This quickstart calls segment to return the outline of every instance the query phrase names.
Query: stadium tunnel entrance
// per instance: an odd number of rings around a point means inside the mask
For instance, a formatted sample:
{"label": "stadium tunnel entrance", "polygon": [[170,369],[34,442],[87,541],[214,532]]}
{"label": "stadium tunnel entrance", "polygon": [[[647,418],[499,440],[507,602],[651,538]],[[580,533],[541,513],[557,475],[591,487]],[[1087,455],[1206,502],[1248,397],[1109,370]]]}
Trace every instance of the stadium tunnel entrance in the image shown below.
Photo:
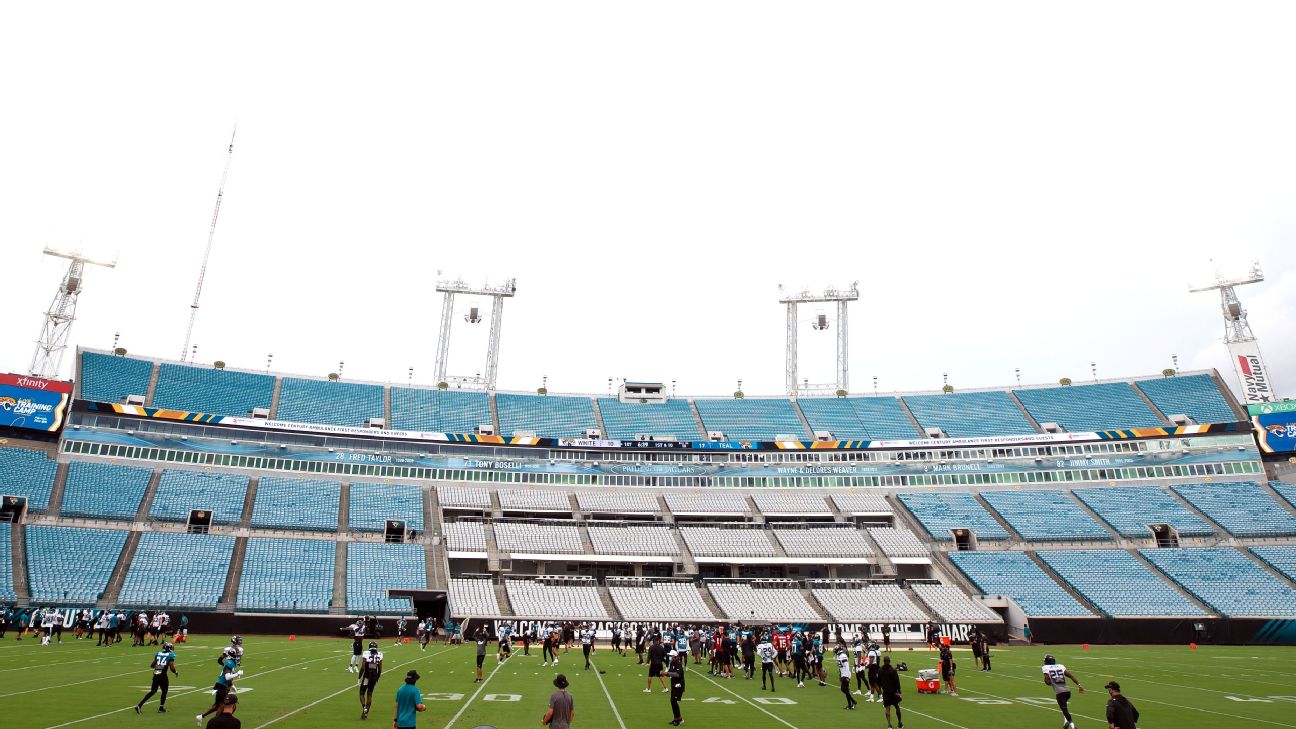
{"label": "stadium tunnel entrance", "polygon": [[431,617],[435,620],[437,625],[444,625],[448,614],[448,601],[447,592],[442,590],[412,589],[406,588],[391,588],[386,592],[389,599],[409,598],[413,606],[413,611],[421,620]]}

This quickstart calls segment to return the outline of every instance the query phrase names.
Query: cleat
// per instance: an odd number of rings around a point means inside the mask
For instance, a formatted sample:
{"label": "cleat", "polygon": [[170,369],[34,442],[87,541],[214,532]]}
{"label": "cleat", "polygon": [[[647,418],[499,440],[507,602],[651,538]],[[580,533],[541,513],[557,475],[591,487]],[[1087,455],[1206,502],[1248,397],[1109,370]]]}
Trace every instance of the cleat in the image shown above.
{"label": "cleat", "polygon": [[166,711],[165,706],[159,706],[158,713],[166,713]]}
{"label": "cleat", "polygon": [[135,713],[140,714],[142,714],[142,710],[141,706],[138,704],[134,706]]}
{"label": "cleat", "polygon": [[645,693],[651,693],[651,689],[647,688],[646,688],[642,691]]}
{"label": "cleat", "polygon": [[202,718],[203,718],[201,714],[195,716],[196,724],[201,727],[202,723]]}

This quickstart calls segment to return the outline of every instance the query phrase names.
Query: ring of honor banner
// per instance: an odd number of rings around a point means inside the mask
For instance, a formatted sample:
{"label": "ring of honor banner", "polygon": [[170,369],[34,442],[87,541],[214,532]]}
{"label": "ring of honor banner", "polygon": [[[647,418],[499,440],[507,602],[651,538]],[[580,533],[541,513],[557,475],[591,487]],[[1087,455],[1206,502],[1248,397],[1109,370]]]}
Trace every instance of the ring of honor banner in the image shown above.
{"label": "ring of honor banner", "polygon": [[0,426],[51,432],[56,432],[64,425],[67,408],[71,400],[72,384],[35,377],[10,374],[0,374]]}

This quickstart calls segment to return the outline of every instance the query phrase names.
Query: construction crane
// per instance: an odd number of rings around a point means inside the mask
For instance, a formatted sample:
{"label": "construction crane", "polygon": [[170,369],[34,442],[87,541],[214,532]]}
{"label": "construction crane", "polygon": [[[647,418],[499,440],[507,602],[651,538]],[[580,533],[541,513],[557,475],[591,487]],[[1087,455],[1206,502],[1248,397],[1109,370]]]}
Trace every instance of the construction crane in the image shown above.
{"label": "construction crane", "polygon": [[29,369],[30,375],[50,379],[57,378],[72,325],[75,320],[78,296],[82,289],[84,267],[88,265],[115,268],[117,261],[100,261],[89,258],[78,252],[64,252],[46,246],[43,251],[45,255],[66,259],[70,262],[61,283],[47,312]]}
{"label": "construction crane", "polygon": [[209,228],[209,234],[191,307],[190,317],[180,358],[181,363],[187,361],[190,348],[190,343],[197,314],[205,276],[214,239],[214,235],[223,198],[223,191],[231,164],[237,127],[237,122],[234,126],[227,152],[227,159],[221,179]]}

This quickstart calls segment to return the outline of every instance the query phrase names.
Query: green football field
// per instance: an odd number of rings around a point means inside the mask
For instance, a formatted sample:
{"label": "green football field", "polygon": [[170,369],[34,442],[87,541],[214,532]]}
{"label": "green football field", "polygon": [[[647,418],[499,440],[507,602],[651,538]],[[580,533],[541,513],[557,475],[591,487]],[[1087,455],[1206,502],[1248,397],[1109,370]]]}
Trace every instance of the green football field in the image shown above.
{"label": "green football field", "polygon": [[[385,674],[376,690],[372,717],[361,722],[354,675],[346,670],[350,652],[348,640],[247,636],[238,715],[245,729],[391,726],[393,695],[407,669],[417,668],[427,709],[417,726],[435,728],[493,726],[503,728],[538,726],[557,671],[569,676],[576,709],[575,727],[613,729],[665,726],[671,717],[668,697],[657,688],[645,694],[645,672],[632,654],[623,658],[604,648],[595,654],[596,671],[585,671],[578,650],[564,656],[559,668],[541,667],[537,649],[499,664],[492,655],[486,659],[484,684],[473,684],[474,646],[431,645],[422,653],[415,644],[396,646],[384,640]],[[904,680],[904,726],[942,728],[1059,727],[1062,719],[1039,669],[1044,652],[1051,652],[1078,676],[1089,692],[1075,695],[1070,705],[1078,727],[1105,727],[1103,683],[1116,678],[1142,713],[1141,727],[1296,727],[1296,668],[1290,647],[1220,647],[1054,646],[998,649],[993,656],[994,672],[976,672],[969,654],[959,653],[960,696],[920,695],[913,689],[916,670],[934,666],[933,653],[897,649],[891,656],[910,665]],[[0,727],[7,729],[53,729],[61,727],[195,727],[194,715],[209,705],[218,652],[228,637],[197,637],[177,647],[179,677],[173,678],[167,714],[158,714],[156,696],[138,717],[132,707],[149,686],[152,648],[131,648],[128,642],[105,648],[67,638],[62,646],[43,647],[30,638],[16,643],[12,634],[0,644]],[[797,729],[838,726],[885,727],[881,706],[867,703],[848,713],[837,685],[797,687],[780,679],[776,692],[760,691],[760,681],[713,679],[702,666],[689,674],[683,711],[686,726]]]}

